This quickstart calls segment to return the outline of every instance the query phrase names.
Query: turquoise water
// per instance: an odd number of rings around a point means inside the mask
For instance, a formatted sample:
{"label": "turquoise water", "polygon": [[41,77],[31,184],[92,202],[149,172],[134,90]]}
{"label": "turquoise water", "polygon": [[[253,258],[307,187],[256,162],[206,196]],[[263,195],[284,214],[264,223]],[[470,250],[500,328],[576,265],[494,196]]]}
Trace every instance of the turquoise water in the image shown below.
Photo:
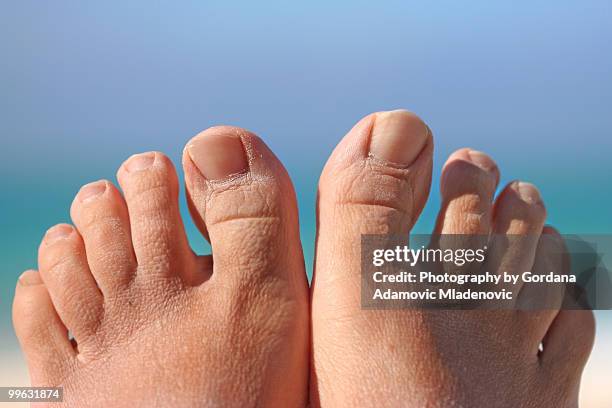
{"label": "turquoise water", "polygon": [[[10,308],[14,285],[18,275],[27,268],[36,268],[36,257],[38,244],[47,227],[59,222],[70,222],[69,209],[72,198],[82,184],[100,178],[114,179],[114,170],[128,154],[119,144],[114,147],[116,153],[90,161],[82,157],[57,154],[45,161],[32,164],[39,168],[40,174],[28,174],[28,165],[21,174],[2,175],[4,190],[2,203],[0,208],[3,234],[0,243],[0,254],[4,271],[0,276],[0,326],[2,333],[0,341],[14,345],[10,317]],[[603,170],[585,169],[574,170],[561,162],[539,162],[535,164],[518,166],[509,157],[504,164],[490,147],[489,152],[498,158],[503,173],[510,173],[514,177],[506,177],[507,182],[512,178],[524,178],[535,182],[541,189],[548,207],[549,221],[565,233],[609,233],[612,229],[612,221],[609,215],[609,183],[606,179],[612,170],[612,166],[601,160]],[[307,169],[309,163],[285,161],[294,180],[299,200],[302,238],[309,274],[311,273],[314,250],[315,223],[314,212],[317,179],[322,162],[320,157],[317,168]],[[414,231],[425,233],[431,230],[439,204],[439,195],[435,185],[427,206]],[[190,221],[182,195],[181,203],[191,243],[198,253],[209,253],[210,248]],[[174,152],[166,150],[178,164],[183,142],[189,139],[187,134],[182,140],[177,140]],[[438,152],[436,161],[439,169],[446,154]],[[611,321],[609,312],[599,314],[601,318]],[[602,328],[612,331],[612,324],[606,324]],[[438,144],[444,144],[443,136],[438,136]]]}
{"label": "turquoise water", "polygon": [[[340,137],[362,116],[372,111],[402,107],[416,111],[428,122],[436,137],[434,181],[448,153],[466,145],[488,152],[499,162],[503,183],[519,177],[539,185],[549,210],[549,221],[565,233],[611,233],[612,115],[612,55],[609,51],[611,3],[603,1],[545,1],[519,7],[482,0],[468,3],[448,1],[426,6],[408,2],[354,2],[257,5],[247,2],[115,3],[59,1],[47,4],[31,1],[5,2],[0,18],[1,83],[0,102],[0,228],[0,345],[12,353],[18,353],[10,322],[10,307],[15,279],[24,269],[36,267],[36,247],[46,228],[58,222],[69,222],[68,208],[80,185],[101,178],[113,178],[117,166],[132,153],[155,149],[164,151],[178,164],[183,144],[202,128],[221,123],[244,126],[260,134],[283,161],[293,179],[299,199],[302,237],[309,271],[312,267],[316,184],[321,168]],[[440,199],[435,184],[429,203],[415,230],[422,233],[430,232]],[[207,245],[188,221],[190,241],[199,253],[207,252]],[[612,333],[611,312],[598,313],[599,333]]]}

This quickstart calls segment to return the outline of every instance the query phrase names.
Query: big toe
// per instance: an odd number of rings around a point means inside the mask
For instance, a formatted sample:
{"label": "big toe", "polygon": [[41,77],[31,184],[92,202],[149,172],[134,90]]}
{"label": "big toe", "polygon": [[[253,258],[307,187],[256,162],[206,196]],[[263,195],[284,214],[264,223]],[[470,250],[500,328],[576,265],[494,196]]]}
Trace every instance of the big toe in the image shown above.
{"label": "big toe", "polygon": [[[347,401],[342,395],[351,395],[350,383],[362,381],[354,375],[362,369],[349,363],[338,366],[338,356],[347,361],[361,361],[366,355],[369,361],[384,362],[383,347],[377,349],[370,344],[391,344],[388,339],[403,338],[412,328],[395,318],[397,314],[364,313],[361,309],[361,239],[363,234],[384,234],[403,235],[407,238],[427,199],[431,180],[433,141],[428,127],[415,115],[405,111],[392,111],[369,115],[358,123],[343,139],[332,154],[326,165],[319,182],[317,248],[315,269],[312,288],[312,313],[313,365],[311,383],[311,395],[315,405],[346,405]],[[369,367],[383,381],[394,382],[386,368],[375,363]],[[351,339],[348,344],[337,339]],[[396,347],[396,353],[404,353]]]}
{"label": "big toe", "polygon": [[228,282],[245,283],[282,277],[294,283],[298,292],[306,292],[306,283],[299,234],[297,206],[293,186],[286,171],[280,162],[259,137],[243,129],[225,126],[211,128],[197,135],[188,143],[184,151],[183,162],[189,206],[196,225],[211,244],[213,260],[213,275]]}
{"label": "big toe", "polygon": [[[264,355],[269,350],[277,348],[274,333],[283,331],[283,341],[294,346],[285,360],[289,366],[281,373],[275,367],[267,373],[273,378],[292,372],[296,379],[286,393],[300,400],[306,399],[308,356],[308,297],[307,284],[299,235],[297,206],[292,184],[282,164],[257,136],[242,129],[224,126],[209,129],[194,137],[185,148],[183,159],[188,200],[194,221],[211,244],[213,265],[208,287],[215,291],[215,304],[221,307],[216,311],[222,313],[227,304],[233,319],[245,313],[248,317],[238,325],[250,333],[269,333],[260,342],[249,345],[243,350],[251,355]],[[277,406],[286,406],[288,401],[276,401]],[[203,291],[202,295],[205,300],[211,292]]]}
{"label": "big toe", "polygon": [[433,142],[429,128],[415,115],[406,111],[400,110],[373,114],[362,119],[344,138],[333,152],[325,167],[319,183],[318,212],[318,238],[314,290],[321,281],[344,279],[355,282],[359,280],[360,244],[361,234],[408,234],[423,209],[430,190]]}

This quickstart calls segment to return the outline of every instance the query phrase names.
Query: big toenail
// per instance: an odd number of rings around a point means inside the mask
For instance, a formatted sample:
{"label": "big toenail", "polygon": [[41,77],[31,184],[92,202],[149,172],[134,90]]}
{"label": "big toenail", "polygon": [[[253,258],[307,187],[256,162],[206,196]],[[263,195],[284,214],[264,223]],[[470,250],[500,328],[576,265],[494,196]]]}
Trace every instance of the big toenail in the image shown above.
{"label": "big toenail", "polygon": [[106,190],[107,186],[105,181],[98,181],[86,185],[81,188],[78,194],[78,197],[81,202],[85,202],[93,199],[103,194]]}
{"label": "big toenail", "polygon": [[41,284],[43,283],[39,275],[36,271],[30,270],[25,272],[19,277],[19,283],[24,286],[29,286]]}
{"label": "big toenail", "polygon": [[542,199],[539,191],[533,184],[521,181],[513,182],[513,189],[518,192],[518,194],[522,200],[530,204],[542,203]]}
{"label": "big toenail", "polygon": [[486,154],[482,152],[474,150],[469,150],[468,153],[471,161],[479,167],[488,172],[494,171],[497,167],[494,161]]}
{"label": "big toenail", "polygon": [[155,152],[150,152],[134,155],[129,158],[125,165],[126,170],[129,172],[144,170],[152,166],[155,160]]}
{"label": "big toenail", "polygon": [[47,231],[45,235],[45,243],[50,244],[60,239],[65,238],[69,236],[73,233],[73,228],[67,225],[59,225],[54,227]]}
{"label": "big toenail", "polygon": [[248,163],[244,148],[241,140],[237,135],[221,133],[212,133],[199,136],[193,139],[190,143],[187,148],[188,153],[192,161],[206,179],[213,180],[220,180],[244,172],[248,169]]}
{"label": "big toenail", "polygon": [[375,119],[371,134],[370,147],[370,154],[374,157],[385,161],[404,166],[407,166],[413,163],[423,149],[427,141],[429,130],[425,124],[415,115],[403,110],[392,111],[377,113]]}

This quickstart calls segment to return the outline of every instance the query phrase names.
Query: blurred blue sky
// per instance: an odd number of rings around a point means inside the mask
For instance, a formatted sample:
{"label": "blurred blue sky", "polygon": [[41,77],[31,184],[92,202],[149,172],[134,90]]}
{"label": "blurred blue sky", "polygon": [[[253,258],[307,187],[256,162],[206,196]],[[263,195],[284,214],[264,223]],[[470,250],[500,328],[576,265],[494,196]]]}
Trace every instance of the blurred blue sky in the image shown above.
{"label": "blurred blue sky", "polygon": [[[307,262],[312,265],[316,184],[322,165],[341,136],[362,116],[370,112],[403,107],[415,111],[428,122],[436,137],[436,176],[448,153],[466,145],[488,152],[499,162],[504,183],[518,177],[538,184],[549,208],[550,221],[567,233],[611,232],[612,116],[612,1],[456,2],[360,1],[260,2],[148,1],[110,2],[52,1],[0,1],[0,180],[3,190],[0,210],[2,274],[0,278],[0,325],[4,339],[14,345],[8,316],[15,278],[23,269],[36,266],[36,246],[45,229],[56,222],[67,221],[69,204],[81,184],[101,178],[113,178],[118,165],[132,153],[161,149],[178,163],[183,144],[201,129],[219,123],[243,126],[260,134],[287,166],[297,188]],[[437,186],[417,229],[428,232],[438,208]],[[194,247],[204,251],[203,241],[188,222]]]}

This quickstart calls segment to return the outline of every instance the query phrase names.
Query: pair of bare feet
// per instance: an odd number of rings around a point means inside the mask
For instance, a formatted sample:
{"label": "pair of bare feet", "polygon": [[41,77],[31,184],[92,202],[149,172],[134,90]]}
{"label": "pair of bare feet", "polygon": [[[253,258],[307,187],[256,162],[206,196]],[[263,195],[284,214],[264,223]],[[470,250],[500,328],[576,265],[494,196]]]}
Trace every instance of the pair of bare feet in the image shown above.
{"label": "pair of bare feet", "polygon": [[[417,117],[402,110],[367,115],[343,138],[326,165],[319,183],[317,248],[314,279],[309,293],[299,236],[297,209],[292,183],[280,162],[259,138],[239,128],[214,127],[193,138],[184,150],[183,163],[192,218],[212,246],[212,256],[197,257],[189,247],[178,207],[178,181],[172,162],[160,152],[133,155],[119,168],[117,176],[124,195],[109,181],[97,181],[81,188],[70,211],[75,226],[60,224],[47,231],[39,250],[39,271],[25,271],[17,285],[13,311],[15,328],[28,362],[33,386],[64,386],[64,402],[71,406],[261,406],[284,407],[312,406],[515,407],[576,407],[580,377],[594,338],[594,320],[590,311],[472,311],[442,312],[407,310],[367,311],[360,308],[360,235],[367,233],[409,233],[427,200],[431,181],[433,138],[427,126]],[[494,200],[499,174],[494,161],[483,153],[463,148],[449,157],[440,180],[443,201],[435,232],[469,234],[557,234],[545,225],[545,209],[537,189],[529,183],[513,182]],[[536,243],[522,249],[520,261],[527,267],[546,256],[547,248]]]}

